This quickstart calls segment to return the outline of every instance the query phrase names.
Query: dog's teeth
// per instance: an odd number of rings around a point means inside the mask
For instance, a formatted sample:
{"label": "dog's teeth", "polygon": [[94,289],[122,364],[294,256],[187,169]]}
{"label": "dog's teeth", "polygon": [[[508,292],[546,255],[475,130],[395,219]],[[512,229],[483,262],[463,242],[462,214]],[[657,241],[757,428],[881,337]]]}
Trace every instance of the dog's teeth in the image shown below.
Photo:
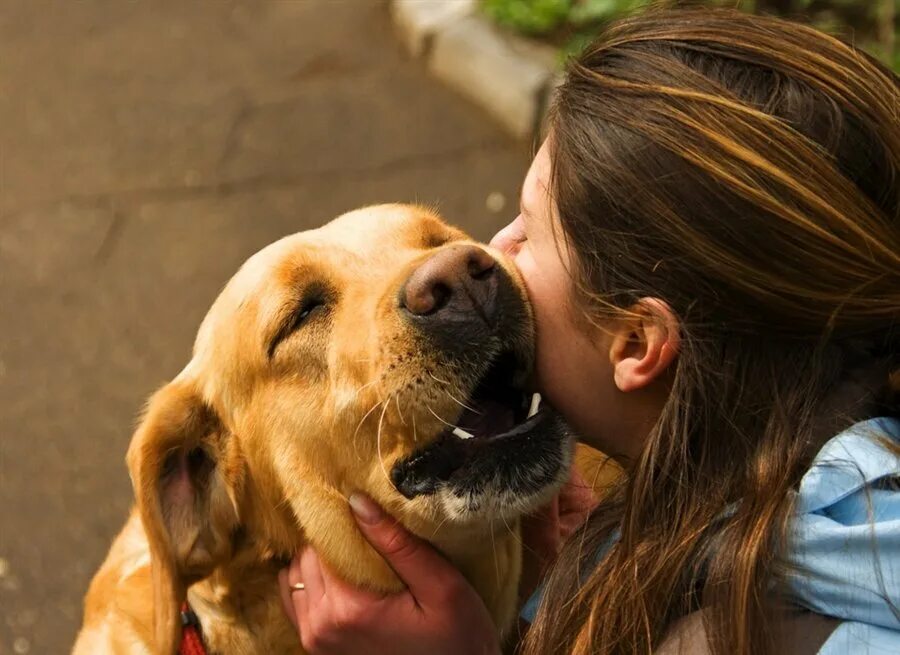
{"label": "dog's teeth", "polygon": [[532,397],[529,411],[526,418],[530,418],[537,414],[539,410],[541,401],[541,397],[539,393],[535,393]]}
{"label": "dog's teeth", "polygon": [[458,427],[457,427],[452,430],[453,434],[461,439],[470,439],[474,437],[474,435]]}

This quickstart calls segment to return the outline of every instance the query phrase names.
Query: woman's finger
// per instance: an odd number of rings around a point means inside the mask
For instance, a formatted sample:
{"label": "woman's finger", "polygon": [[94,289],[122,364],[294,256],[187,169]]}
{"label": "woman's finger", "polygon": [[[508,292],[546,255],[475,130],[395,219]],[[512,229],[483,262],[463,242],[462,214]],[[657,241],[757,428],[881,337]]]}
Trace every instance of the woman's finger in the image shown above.
{"label": "woman's finger", "polygon": [[298,625],[296,613],[288,580],[288,568],[284,568],[279,571],[278,576],[279,593],[284,611],[295,629],[298,629]]}
{"label": "woman's finger", "polygon": [[[311,615],[315,613],[321,613],[326,589],[319,566],[319,562],[312,548],[307,546],[299,554],[294,557],[288,570],[288,585],[302,643],[307,647],[313,634]],[[297,585],[302,585],[302,589],[298,589]]]}
{"label": "woman's finger", "polygon": [[456,581],[461,574],[441,555],[429,544],[411,534],[393,518],[384,513],[376,503],[363,494],[355,493],[350,496],[349,501],[361,531],[370,544],[381,554],[404,583],[417,601],[440,600],[448,593],[451,582]]}
{"label": "woman's finger", "polygon": [[296,578],[296,582],[302,583],[304,587],[303,591],[295,590],[293,595],[303,595],[311,602],[313,609],[320,603],[327,592],[328,588],[323,577],[321,563],[314,549],[307,545],[292,561],[289,571],[289,579]]}

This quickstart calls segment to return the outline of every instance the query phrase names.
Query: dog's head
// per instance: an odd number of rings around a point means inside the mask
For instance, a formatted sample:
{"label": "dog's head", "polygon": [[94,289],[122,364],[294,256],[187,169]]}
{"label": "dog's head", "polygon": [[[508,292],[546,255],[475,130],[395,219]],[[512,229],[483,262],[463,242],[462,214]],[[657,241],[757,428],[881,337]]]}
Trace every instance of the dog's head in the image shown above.
{"label": "dog's head", "polygon": [[525,290],[513,266],[420,206],[386,205],[350,212],[320,229],[286,237],[252,256],[226,286],[201,325],[190,363],[175,380],[156,393],[132,442],[127,458],[142,519],[153,551],[155,585],[166,599],[155,599],[159,624],[172,623],[171,609],[191,582],[205,576],[233,554],[238,534],[263,540],[272,553],[296,547],[298,535],[333,519],[316,498],[337,498],[346,514],[345,497],[356,489],[367,493],[414,529],[513,518],[549,497],[565,475],[572,445],[557,417],[547,409],[532,413],[526,388],[533,357],[533,324]]}

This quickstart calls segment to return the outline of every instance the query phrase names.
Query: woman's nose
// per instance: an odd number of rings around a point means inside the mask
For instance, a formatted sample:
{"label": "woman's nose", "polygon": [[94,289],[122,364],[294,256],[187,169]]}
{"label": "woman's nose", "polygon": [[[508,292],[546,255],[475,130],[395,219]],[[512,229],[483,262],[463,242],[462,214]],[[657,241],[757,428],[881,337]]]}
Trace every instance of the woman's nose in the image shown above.
{"label": "woman's nose", "polygon": [[509,236],[513,228],[513,224],[509,223],[492,237],[489,243],[490,247],[497,249],[504,253],[508,252],[510,245],[510,238]]}

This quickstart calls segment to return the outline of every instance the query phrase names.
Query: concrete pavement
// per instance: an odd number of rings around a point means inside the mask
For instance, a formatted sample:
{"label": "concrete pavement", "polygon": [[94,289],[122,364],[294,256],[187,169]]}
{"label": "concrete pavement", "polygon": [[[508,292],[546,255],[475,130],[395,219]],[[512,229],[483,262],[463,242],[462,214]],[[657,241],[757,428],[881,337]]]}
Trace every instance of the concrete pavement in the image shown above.
{"label": "concrete pavement", "polygon": [[82,595],[128,510],[131,493],[123,458],[136,415],[145,397],[184,366],[199,322],[220,287],[250,253],[282,235],[321,224],[344,210],[378,201],[436,202],[448,217],[484,238],[513,215],[531,144],[513,143],[480,111],[430,79],[419,62],[409,60],[392,34],[386,6],[379,0],[303,0],[259,2],[60,2],[0,0],[0,653],[68,653],[80,620]]}

